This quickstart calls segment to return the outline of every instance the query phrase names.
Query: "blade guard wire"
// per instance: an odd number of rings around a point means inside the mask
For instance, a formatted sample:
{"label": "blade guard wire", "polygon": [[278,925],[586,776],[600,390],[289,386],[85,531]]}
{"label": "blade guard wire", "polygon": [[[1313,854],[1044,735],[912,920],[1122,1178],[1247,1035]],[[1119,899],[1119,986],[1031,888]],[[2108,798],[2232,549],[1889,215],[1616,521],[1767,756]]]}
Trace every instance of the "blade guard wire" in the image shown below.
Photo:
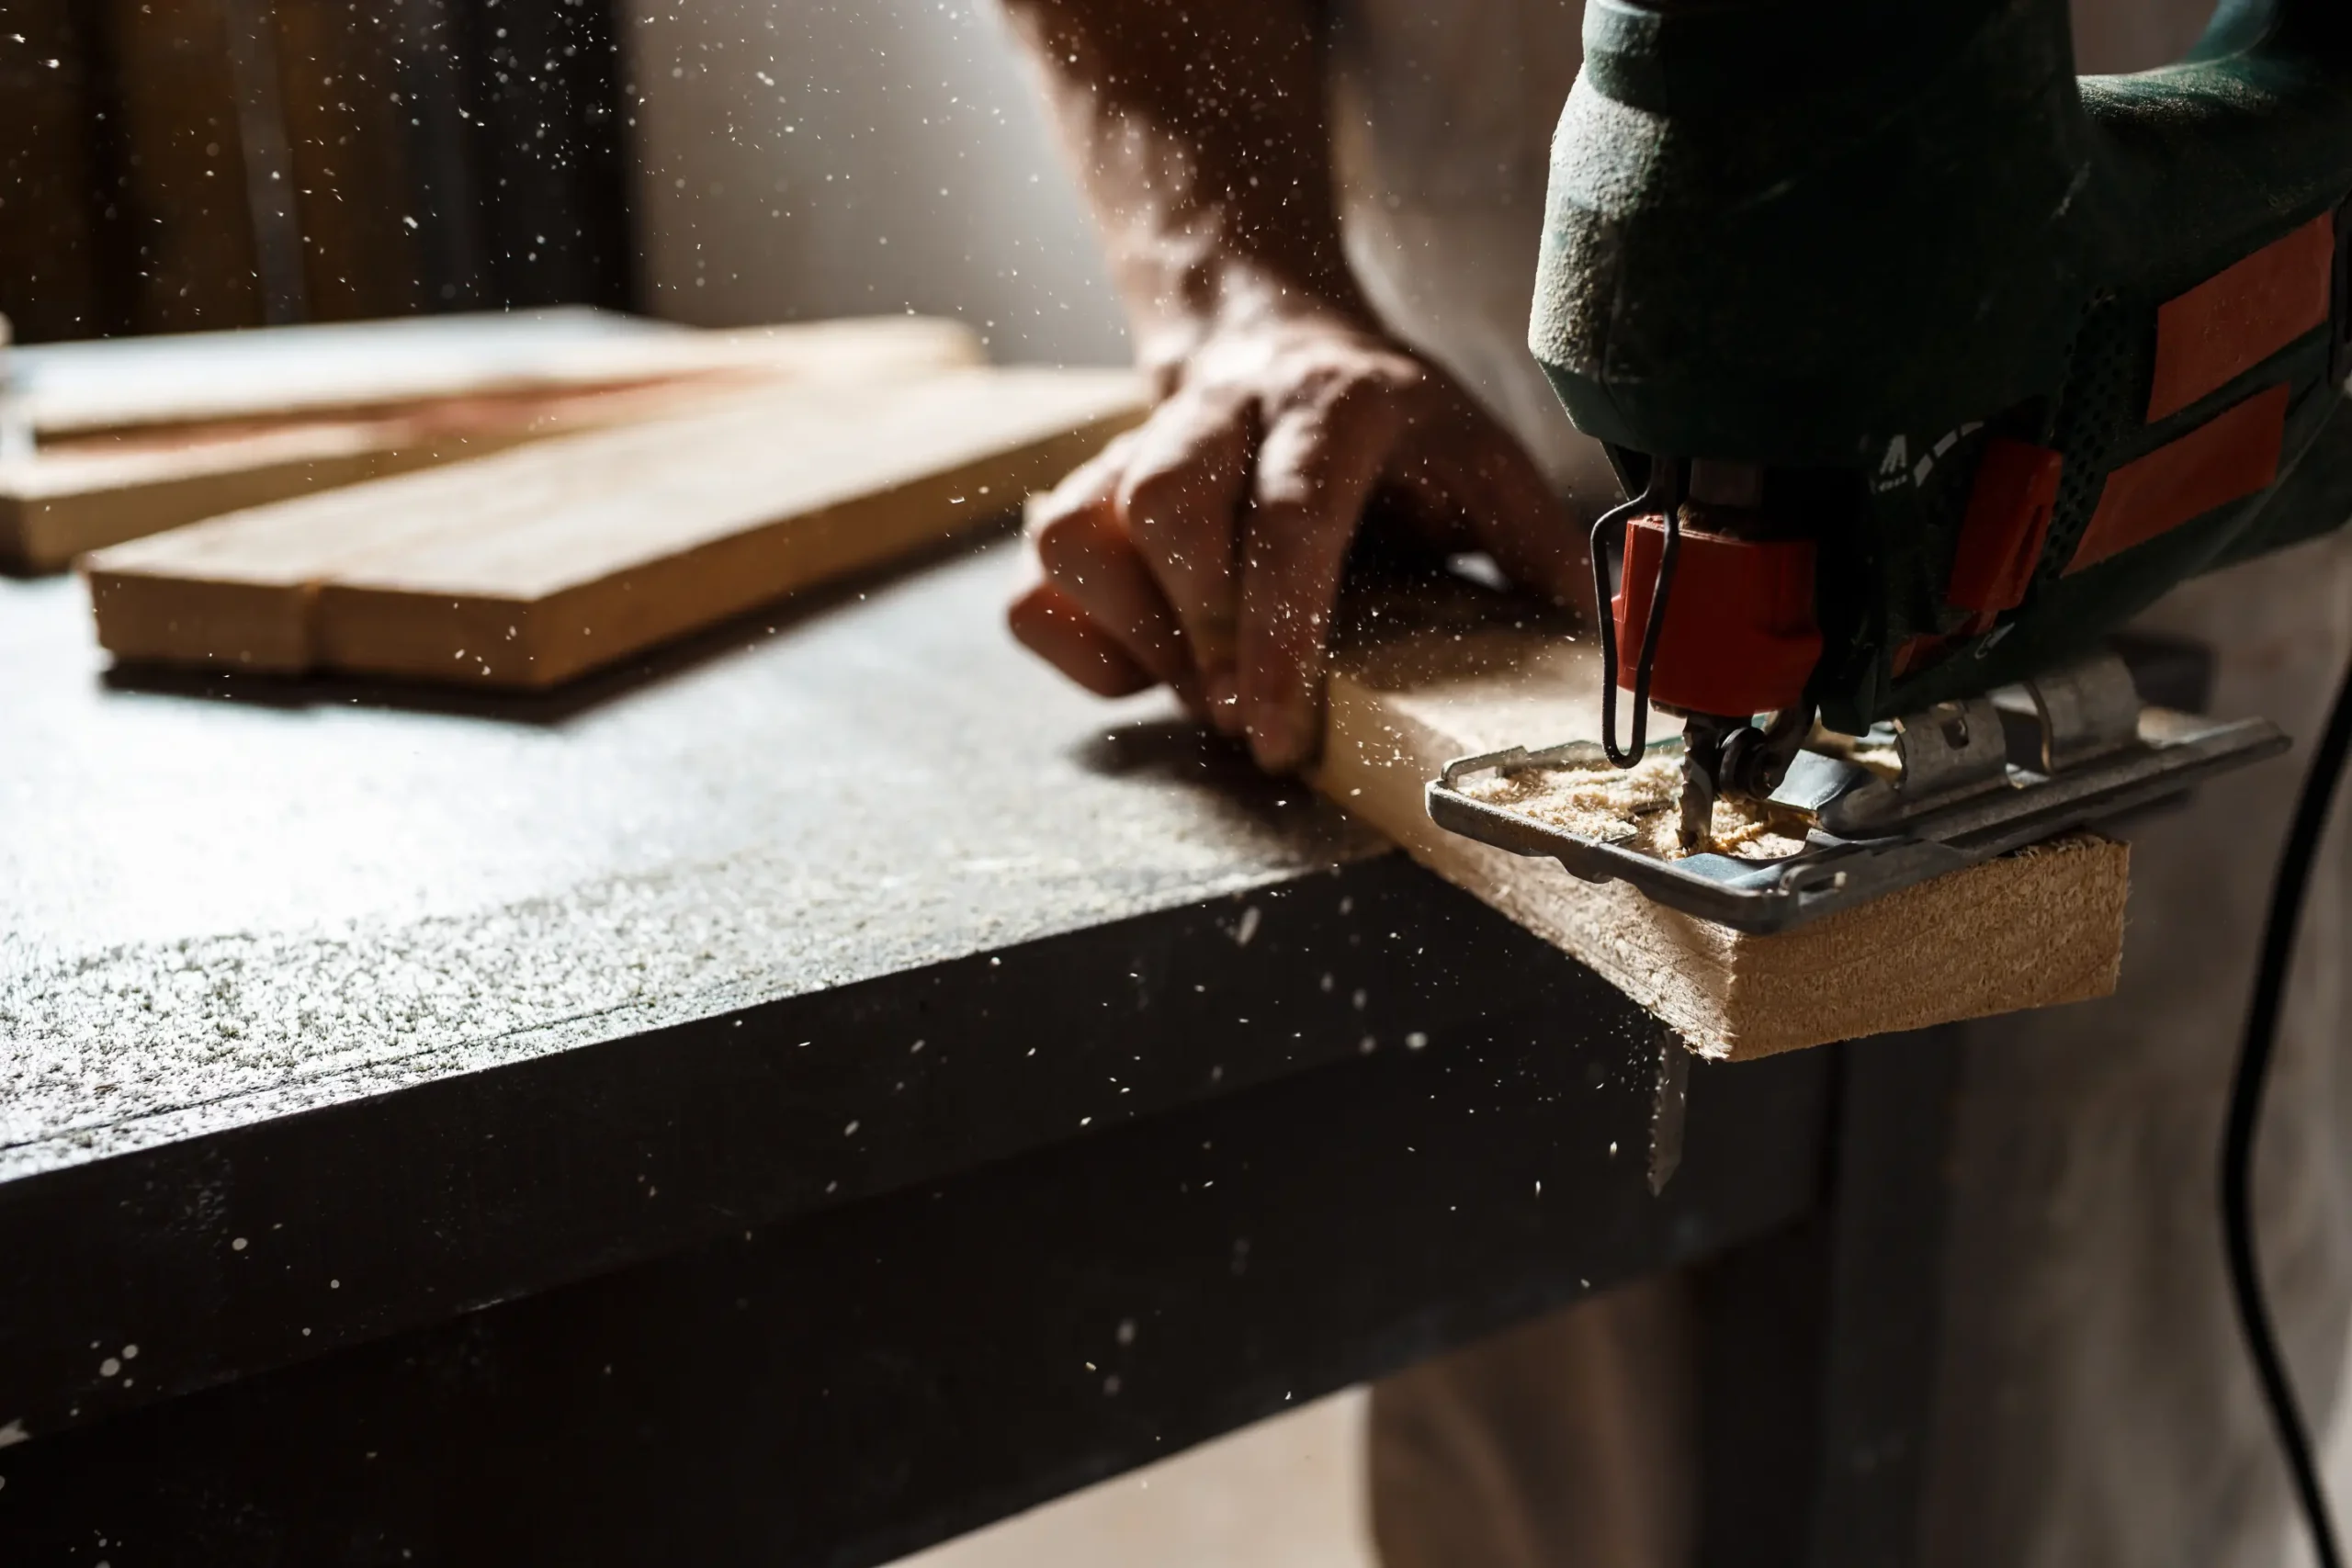
{"label": "blade guard wire", "polygon": [[[1602,744],[1608,761],[1620,769],[1631,769],[1645,756],[1652,674],[1680,543],[1679,510],[1684,486],[1683,468],[1670,459],[1655,458],[1642,493],[1604,513],[1591,527],[1589,549],[1600,629],[1604,677],[1601,691]],[[1605,541],[1613,528],[1622,547],[1624,531],[1632,517],[1655,508],[1662,513],[1664,533],[1663,545],[1634,672],[1633,728],[1629,747],[1621,750],[1617,740],[1618,648],[1616,627],[1609,607],[1613,598]]]}

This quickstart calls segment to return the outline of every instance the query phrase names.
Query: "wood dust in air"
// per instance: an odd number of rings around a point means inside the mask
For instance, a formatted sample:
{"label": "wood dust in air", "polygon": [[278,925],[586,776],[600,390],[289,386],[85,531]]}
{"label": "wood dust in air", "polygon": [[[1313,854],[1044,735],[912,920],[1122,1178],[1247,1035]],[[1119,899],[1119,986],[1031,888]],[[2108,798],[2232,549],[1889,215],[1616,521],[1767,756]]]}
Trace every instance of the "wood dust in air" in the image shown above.
{"label": "wood dust in air", "polygon": [[[1678,805],[1680,784],[1680,757],[1655,753],[1627,771],[1611,767],[1533,769],[1511,774],[1483,774],[1462,782],[1462,793],[1485,803],[1510,809],[1579,837],[1622,844],[1666,859],[1679,858]],[[1803,833],[1784,830],[1771,817],[1743,803],[1719,799],[1713,812],[1714,852],[1752,860],[1774,860],[1800,853],[1805,847]]]}

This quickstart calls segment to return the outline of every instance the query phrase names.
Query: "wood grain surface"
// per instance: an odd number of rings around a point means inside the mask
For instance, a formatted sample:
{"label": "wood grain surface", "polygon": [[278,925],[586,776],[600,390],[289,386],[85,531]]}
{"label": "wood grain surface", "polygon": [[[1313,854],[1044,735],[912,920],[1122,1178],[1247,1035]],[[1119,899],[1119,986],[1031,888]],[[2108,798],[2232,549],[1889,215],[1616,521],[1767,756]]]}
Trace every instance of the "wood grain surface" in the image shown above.
{"label": "wood grain surface", "polygon": [[43,442],[155,427],[378,413],[439,399],[548,392],[728,372],[779,369],[799,375],[876,374],[983,361],[977,335],[958,322],[939,318],[887,316],[718,331],[683,329],[594,310],[558,310],[542,312],[425,317],[232,333],[204,333],[39,348],[20,355],[16,378],[23,412]]}
{"label": "wood grain surface", "polygon": [[812,584],[883,561],[1004,514],[1141,415],[1143,387],[1121,372],[968,369],[899,383],[842,382],[742,397],[694,414],[551,440],[491,457],[238,513],[96,554],[85,561],[101,642],[119,658],[294,673],[312,670],[510,688],[544,688]]}
{"label": "wood grain surface", "polygon": [[981,362],[981,349],[968,328],[943,320],[897,317],[732,332],[529,330],[527,323],[481,330],[447,319],[79,345],[28,354],[21,400],[42,442],[34,458],[0,468],[0,563],[26,572],[60,570],[82,553],[232,511],[490,453],[536,439],[691,410],[747,390],[808,381],[904,378]]}

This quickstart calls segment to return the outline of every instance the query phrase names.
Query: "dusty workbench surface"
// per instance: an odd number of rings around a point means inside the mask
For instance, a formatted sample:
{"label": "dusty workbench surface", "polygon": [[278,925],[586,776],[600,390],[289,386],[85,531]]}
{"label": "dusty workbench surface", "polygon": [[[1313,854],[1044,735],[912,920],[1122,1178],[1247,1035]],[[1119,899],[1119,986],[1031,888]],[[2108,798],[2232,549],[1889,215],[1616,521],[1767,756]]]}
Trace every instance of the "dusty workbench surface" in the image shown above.
{"label": "dusty workbench surface", "polygon": [[1649,1025],[1586,975],[1391,852],[1298,784],[1262,777],[1157,698],[1107,705],[1077,693],[1012,646],[1000,615],[1022,564],[1002,536],[746,623],[551,697],[520,699],[108,670],[72,581],[0,584],[0,1252],[44,1288],[0,1297],[0,1432],[45,1433],[882,1193],[897,1192],[1382,1050],[1403,1053],[1510,1006],[1563,1004],[1586,1047],[1637,1076],[1657,1061]]}
{"label": "dusty workbench surface", "polygon": [[0,581],[0,1175],[11,1175],[899,971],[1291,877],[1375,848],[1300,789],[1254,778],[1148,699],[1107,705],[1076,693],[1010,644],[999,615],[1018,567],[1000,546],[734,628],[660,666],[547,702],[416,709],[383,688],[217,679],[163,691],[107,684],[78,583]]}
{"label": "dusty workbench surface", "polygon": [[1650,1186],[1662,1066],[1681,1057],[1659,1026],[1592,973],[1183,723],[1161,699],[1100,705],[1020,654],[1000,628],[1019,552],[1001,537],[736,627],[579,691],[520,703],[232,679],[169,688],[103,666],[75,583],[0,581],[0,1243],[18,1288],[0,1292],[0,1553],[96,1538],[204,1540],[216,1562],[415,1551],[419,1559],[877,1562],[1595,1291],[1772,1234],[1821,1205],[1833,1053],[1691,1074],[1682,1168],[1661,1197]]}

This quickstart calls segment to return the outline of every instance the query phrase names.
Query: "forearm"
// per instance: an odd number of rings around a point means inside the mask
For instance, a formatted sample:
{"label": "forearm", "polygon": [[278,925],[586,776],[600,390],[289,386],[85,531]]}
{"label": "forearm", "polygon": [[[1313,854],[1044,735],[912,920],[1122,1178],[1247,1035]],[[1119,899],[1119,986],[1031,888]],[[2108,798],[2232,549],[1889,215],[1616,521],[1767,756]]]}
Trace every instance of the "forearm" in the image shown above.
{"label": "forearm", "polygon": [[1155,371],[1170,372],[1210,330],[1301,309],[1327,309],[1368,322],[1371,317],[1342,255],[1332,180],[1319,41],[1311,0],[1002,0],[1045,81],[1048,98],[1103,235],[1117,286],[1135,326],[1139,359]]}

